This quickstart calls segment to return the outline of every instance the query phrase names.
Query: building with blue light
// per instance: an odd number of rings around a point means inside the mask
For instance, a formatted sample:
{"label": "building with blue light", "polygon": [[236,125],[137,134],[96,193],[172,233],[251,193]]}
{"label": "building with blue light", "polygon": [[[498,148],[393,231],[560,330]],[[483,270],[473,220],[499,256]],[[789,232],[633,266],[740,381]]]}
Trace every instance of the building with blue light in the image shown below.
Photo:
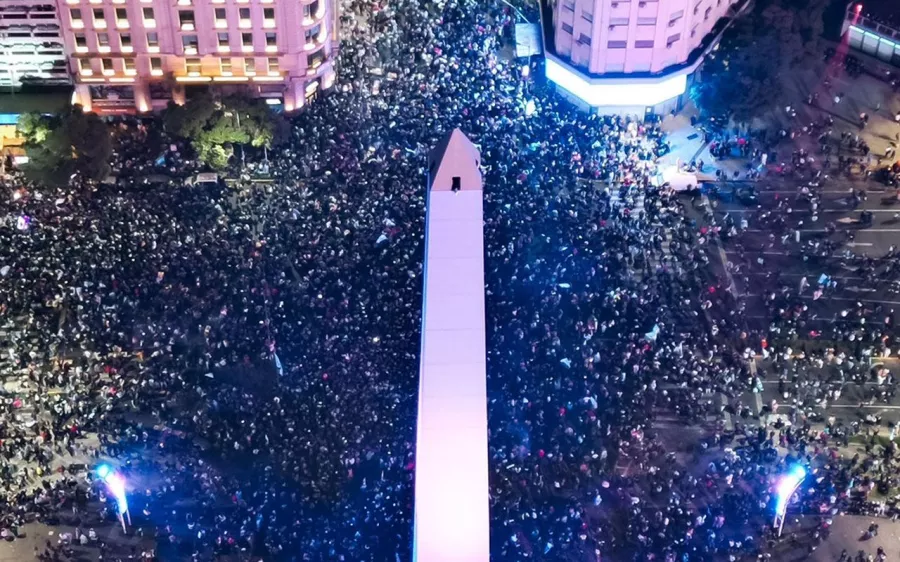
{"label": "building with blue light", "polygon": [[879,17],[878,4],[867,4],[865,7],[861,4],[852,3],[847,7],[842,30],[842,35],[852,49],[862,52],[894,66],[900,67],[900,25],[883,23]]}
{"label": "building with blue light", "polygon": [[749,2],[741,0],[540,0],[547,78],[556,84],[562,93],[581,106],[603,113],[659,114],[678,109],[690,82],[706,54],[715,47],[723,31]]}

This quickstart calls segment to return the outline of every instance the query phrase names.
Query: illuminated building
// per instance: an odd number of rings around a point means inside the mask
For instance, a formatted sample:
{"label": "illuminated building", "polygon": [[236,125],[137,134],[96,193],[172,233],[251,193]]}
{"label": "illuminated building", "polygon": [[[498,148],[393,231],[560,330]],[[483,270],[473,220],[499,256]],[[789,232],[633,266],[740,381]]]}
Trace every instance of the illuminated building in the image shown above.
{"label": "illuminated building", "polygon": [[546,55],[546,76],[571,98],[598,111],[642,113],[649,111],[661,113],[677,108],[691,78],[707,52],[712,49],[728,24],[747,3],[742,0],[541,0],[542,25]]}
{"label": "illuminated building", "polygon": [[186,91],[214,86],[223,90],[240,90],[266,98],[290,111],[302,106],[321,89],[330,87],[334,79],[333,59],[336,55],[337,36],[335,3],[330,0],[58,0],[62,12],[60,16],[70,68],[75,84],[74,101],[98,113],[145,111],[165,106],[170,100],[183,104]]}
{"label": "illuminated building", "polygon": [[886,16],[897,9],[889,3],[868,2],[864,5],[856,3],[848,5],[843,24],[842,34],[850,47],[877,58],[887,63],[900,67],[900,26],[882,23],[879,18],[881,9]]}
{"label": "illuminated building", "polygon": [[489,562],[490,553],[485,311],[483,191],[479,152],[460,130],[455,129],[429,154],[422,326],[416,446],[413,562]]}
{"label": "illuminated building", "polygon": [[69,84],[69,76],[55,0],[0,0],[0,89],[17,87],[23,83],[56,84]]}

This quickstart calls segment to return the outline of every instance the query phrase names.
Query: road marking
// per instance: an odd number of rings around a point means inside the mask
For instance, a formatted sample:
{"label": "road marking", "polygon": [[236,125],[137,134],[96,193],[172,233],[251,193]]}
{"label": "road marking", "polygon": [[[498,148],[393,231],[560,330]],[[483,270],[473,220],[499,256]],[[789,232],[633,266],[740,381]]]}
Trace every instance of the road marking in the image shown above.
{"label": "road marking", "polygon": [[[818,277],[819,273],[791,273],[777,272],[777,275],[784,277]],[[835,275],[829,275],[826,273],[829,279],[846,280],[857,280],[868,279],[864,277]],[[742,272],[738,275],[743,274],[751,276],[765,276],[769,273],[760,273],[754,272],[744,273]],[[772,275],[776,274],[774,271]]]}
{"label": "road marking", "polygon": [[[802,194],[800,190],[768,190],[764,188],[756,189],[756,195],[775,194],[789,194],[800,195]],[[849,197],[850,189],[844,190],[828,190],[814,191],[815,194],[842,194]],[[873,192],[873,194],[881,192]]]}
{"label": "road marking", "polygon": [[[878,304],[896,305],[900,307],[900,301],[893,301],[862,298],[854,298],[838,297],[829,295],[821,298],[826,301],[831,301],[835,300],[840,301],[858,302]],[[748,293],[739,294],[739,297],[744,297],[765,298],[764,295]],[[815,300],[812,295],[791,295],[794,296],[798,296],[801,298],[809,300],[811,299]]]}
{"label": "road marking", "polygon": [[886,405],[865,405],[837,404],[829,404],[825,409],[826,411],[831,408],[849,408],[868,409],[891,410],[900,410],[900,406]]}
{"label": "road marking", "polygon": [[[765,212],[777,214],[792,214],[800,213],[809,214],[813,212],[809,209],[794,209],[789,213],[785,210],[779,209],[761,209],[757,208],[751,209],[729,209],[720,207],[716,212],[723,213],[748,213]],[[900,208],[896,209],[865,209],[861,208],[856,210],[846,209],[819,209],[816,213],[841,213],[852,214],[857,212],[866,211],[874,213],[896,213],[900,212]]]}
{"label": "road marking", "polygon": [[[881,233],[900,232],[900,229],[862,229],[853,231],[856,235],[870,233]],[[825,229],[800,229],[800,233],[824,233],[828,231]],[[747,229],[742,232],[759,233],[764,233],[777,234],[770,230],[756,229]],[[838,232],[842,233],[847,231],[843,229],[839,229],[834,232]],[[792,231],[796,229],[789,229]]]}

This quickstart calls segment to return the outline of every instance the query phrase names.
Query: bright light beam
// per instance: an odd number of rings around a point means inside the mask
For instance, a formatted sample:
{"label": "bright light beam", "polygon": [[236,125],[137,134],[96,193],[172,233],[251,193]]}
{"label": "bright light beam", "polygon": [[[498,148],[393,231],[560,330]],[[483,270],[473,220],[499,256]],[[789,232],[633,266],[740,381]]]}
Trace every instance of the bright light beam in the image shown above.
{"label": "bright light beam", "polygon": [[806,468],[800,465],[794,465],[787,474],[780,479],[776,485],[776,496],[775,517],[774,526],[777,527],[780,535],[783,527],[787,507],[790,499],[799,487],[808,474]]}

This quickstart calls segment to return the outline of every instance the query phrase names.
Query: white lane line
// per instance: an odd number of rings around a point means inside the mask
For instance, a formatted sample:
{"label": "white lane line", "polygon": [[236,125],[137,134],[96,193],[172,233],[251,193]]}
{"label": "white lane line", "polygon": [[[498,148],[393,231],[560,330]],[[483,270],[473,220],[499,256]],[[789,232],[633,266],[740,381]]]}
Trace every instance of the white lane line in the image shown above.
{"label": "white lane line", "polygon": [[[794,273],[776,272],[783,277],[818,277],[819,273]],[[846,280],[862,280],[868,278],[856,276],[828,275],[829,279]],[[742,274],[750,276],[765,276],[769,274],[760,272],[750,272],[744,273],[742,272],[738,274]]]}
{"label": "white lane line", "polygon": [[[900,229],[882,229],[861,229],[853,231],[855,235],[875,233],[891,233],[900,232]],[[747,229],[742,232],[759,233],[769,233],[776,234],[769,229]],[[825,229],[800,229],[800,233],[824,233],[828,231]],[[836,231],[842,233],[846,231],[845,229],[839,229]],[[789,229],[792,231],[795,229]]]}
{"label": "white lane line", "polygon": [[862,405],[840,404],[830,404],[824,409],[827,410],[833,408],[850,408],[867,409],[890,410],[900,410],[900,406],[884,405]]}
{"label": "white lane line", "polygon": [[[821,299],[813,299],[813,295],[792,295],[808,300],[836,301],[860,302],[867,303],[880,304],[895,305],[900,306],[900,301],[893,301],[873,299],[863,298],[852,298],[832,296],[832,295],[821,297]],[[743,293],[738,296],[743,297],[765,298],[763,295],[750,293]],[[843,290],[859,290],[852,288],[847,288]]]}
{"label": "white lane line", "polygon": [[[763,211],[772,214],[787,214],[787,215],[800,213],[807,214],[813,213],[810,209],[793,209],[789,214],[786,210],[776,209],[730,209],[721,207],[716,211],[721,214],[730,213],[755,213]],[[900,212],[900,207],[897,209],[861,209],[852,210],[846,209],[819,209],[816,213],[841,213],[852,214],[864,211],[869,211],[873,213],[896,213]]]}

